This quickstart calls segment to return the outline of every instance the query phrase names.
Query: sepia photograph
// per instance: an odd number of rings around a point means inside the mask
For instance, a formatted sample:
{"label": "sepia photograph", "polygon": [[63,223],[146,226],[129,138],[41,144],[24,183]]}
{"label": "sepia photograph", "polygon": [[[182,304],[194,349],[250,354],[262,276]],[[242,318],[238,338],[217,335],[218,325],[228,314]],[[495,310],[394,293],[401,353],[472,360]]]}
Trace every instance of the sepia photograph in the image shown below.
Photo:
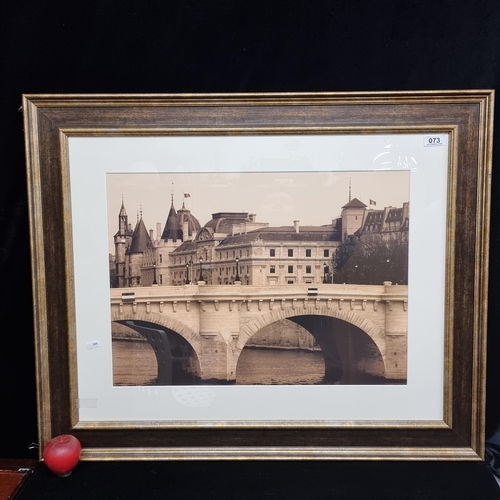
{"label": "sepia photograph", "polygon": [[331,171],[174,172],[106,173],[113,378],[114,386],[259,385],[366,385],[407,384],[408,285],[408,251],[410,207],[410,168],[398,170]]}

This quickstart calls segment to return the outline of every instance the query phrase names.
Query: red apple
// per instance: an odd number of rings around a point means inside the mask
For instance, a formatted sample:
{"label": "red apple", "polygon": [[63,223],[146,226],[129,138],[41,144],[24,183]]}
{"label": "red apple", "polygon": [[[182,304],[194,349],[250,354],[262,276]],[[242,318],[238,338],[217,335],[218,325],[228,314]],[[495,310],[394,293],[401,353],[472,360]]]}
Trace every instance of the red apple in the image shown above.
{"label": "red apple", "polygon": [[56,474],[62,477],[68,476],[79,461],[81,450],[81,444],[77,438],[71,435],[59,435],[50,440],[45,447],[43,451],[43,458],[48,468]]}

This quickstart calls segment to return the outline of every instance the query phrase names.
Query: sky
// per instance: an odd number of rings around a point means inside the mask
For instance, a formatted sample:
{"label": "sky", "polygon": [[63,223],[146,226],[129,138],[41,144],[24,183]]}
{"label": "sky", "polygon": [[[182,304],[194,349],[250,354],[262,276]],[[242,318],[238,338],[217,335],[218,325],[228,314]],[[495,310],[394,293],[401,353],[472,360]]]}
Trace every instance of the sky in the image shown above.
{"label": "sky", "polygon": [[230,211],[254,213],[258,222],[268,222],[270,226],[293,225],[293,220],[299,220],[301,225],[321,225],[328,224],[341,213],[341,207],[349,201],[349,182],[351,186],[351,197],[360,199],[368,206],[371,199],[377,203],[370,208],[381,209],[387,206],[400,206],[409,199],[409,171],[335,172],[310,172],[239,172],[193,173],[107,174],[108,214],[109,236],[111,241],[118,228],[118,214],[123,200],[132,228],[136,223],[138,214],[142,209],[142,216],[147,228],[156,231],[156,223],[160,222],[162,231],[170,209],[172,197],[176,211],[184,204],[199,221],[202,226],[211,219],[213,213]]}

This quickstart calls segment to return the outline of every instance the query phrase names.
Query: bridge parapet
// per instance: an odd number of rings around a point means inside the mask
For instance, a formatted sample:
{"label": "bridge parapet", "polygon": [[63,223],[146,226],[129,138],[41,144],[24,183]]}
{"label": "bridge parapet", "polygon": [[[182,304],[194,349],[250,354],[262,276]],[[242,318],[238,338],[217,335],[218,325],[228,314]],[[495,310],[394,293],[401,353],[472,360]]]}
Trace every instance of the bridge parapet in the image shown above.
{"label": "bridge parapet", "polygon": [[116,304],[123,302],[134,302],[161,301],[165,302],[178,301],[243,301],[257,299],[267,300],[296,299],[323,300],[334,299],[353,300],[406,301],[408,294],[407,286],[399,285],[357,285],[328,284],[311,287],[292,285],[262,287],[250,285],[214,285],[157,286],[128,288],[111,288],[111,303]]}

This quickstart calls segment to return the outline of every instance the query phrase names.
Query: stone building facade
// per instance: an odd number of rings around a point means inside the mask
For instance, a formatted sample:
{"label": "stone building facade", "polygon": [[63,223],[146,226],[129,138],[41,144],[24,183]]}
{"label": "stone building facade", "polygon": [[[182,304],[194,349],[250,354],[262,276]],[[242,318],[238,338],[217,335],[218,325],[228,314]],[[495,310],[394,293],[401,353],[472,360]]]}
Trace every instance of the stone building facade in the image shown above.
{"label": "stone building facade", "polygon": [[175,210],[172,196],[171,206],[163,231],[157,223],[155,239],[152,230],[147,231],[141,212],[134,231],[130,227],[123,202],[119,214],[119,231],[114,235],[116,276],[115,281],[118,287],[151,286],[178,286],[202,282],[212,285],[224,285],[240,282],[244,285],[318,284],[325,282],[330,275],[332,260],[338,246],[349,238],[367,241],[388,241],[392,239],[406,240],[408,236],[409,204],[405,203],[400,208],[388,207],[381,210],[368,209],[364,203],[355,198],[342,207],[341,216],[328,224],[317,226],[302,226],[297,219],[291,226],[269,227],[268,223],[256,221],[255,214],[244,212],[216,212],[202,228],[198,221],[184,205],[179,211]]}
{"label": "stone building facade", "polygon": [[369,242],[375,242],[380,241],[387,242],[396,240],[400,242],[408,241],[409,223],[409,203],[405,202],[402,207],[397,208],[391,207],[387,207],[381,210],[366,210],[363,216],[363,221],[361,227],[355,232],[361,240]]}
{"label": "stone building facade", "polygon": [[409,229],[409,202],[404,202],[402,207],[396,208],[390,206],[380,210],[372,209],[368,209],[366,205],[356,198],[355,198],[342,207],[341,223],[342,231],[342,242],[353,236],[362,241],[369,242],[376,242],[380,241],[387,242],[392,240],[407,241]]}
{"label": "stone building facade", "polygon": [[257,223],[253,214],[225,212],[213,214],[213,218],[203,227],[195,239],[185,242],[171,253],[172,284],[179,285],[201,281],[212,285],[233,283],[237,280],[246,285],[262,285],[318,283],[322,282],[326,267],[330,265],[331,258],[340,241],[340,235],[333,225],[300,227],[299,221],[295,221],[293,226],[270,227],[265,223]]}

